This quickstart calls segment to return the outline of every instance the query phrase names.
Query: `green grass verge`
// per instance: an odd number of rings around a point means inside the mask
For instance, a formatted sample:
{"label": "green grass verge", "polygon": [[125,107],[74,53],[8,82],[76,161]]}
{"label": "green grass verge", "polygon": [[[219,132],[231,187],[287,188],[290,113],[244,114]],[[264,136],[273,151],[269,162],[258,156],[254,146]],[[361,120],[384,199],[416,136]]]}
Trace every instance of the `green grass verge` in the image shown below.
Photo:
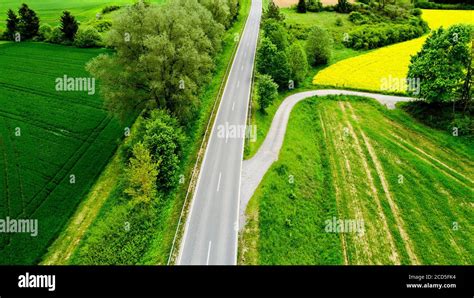
{"label": "green grass verge", "polygon": [[[402,264],[416,263],[425,264],[471,264],[474,260],[473,229],[469,219],[473,217],[474,163],[472,159],[474,148],[472,140],[452,136],[430,128],[419,123],[402,110],[388,110],[372,100],[353,97],[336,97],[308,99],[298,104],[292,112],[279,160],[271,166],[253,197],[247,211],[250,220],[242,239],[241,262],[263,264]],[[363,219],[365,230],[363,237],[353,233],[325,233],[325,221],[335,216],[339,219]],[[294,180],[294,185],[289,182],[290,175]]]}

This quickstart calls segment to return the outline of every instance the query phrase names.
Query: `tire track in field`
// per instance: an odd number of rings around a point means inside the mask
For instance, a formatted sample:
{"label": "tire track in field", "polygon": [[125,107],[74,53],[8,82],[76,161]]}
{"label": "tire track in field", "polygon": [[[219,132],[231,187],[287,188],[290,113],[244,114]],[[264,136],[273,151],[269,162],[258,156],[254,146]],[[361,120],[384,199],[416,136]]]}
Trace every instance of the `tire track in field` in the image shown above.
{"label": "tire track in field", "polygon": [[[4,111],[0,109],[0,116],[20,122],[28,124],[35,127],[40,128],[46,131],[54,134],[58,134],[63,137],[77,139],[83,141],[81,134],[76,132],[67,131],[63,128],[57,127],[42,121],[34,120],[30,118],[28,120],[21,116],[17,114],[5,111]],[[64,134],[64,130],[65,131],[69,134],[72,134],[70,135]],[[52,130],[54,129],[58,130],[56,131]]]}
{"label": "tire track in field", "polygon": [[[70,157],[49,181],[34,195],[27,206],[30,207],[33,203],[36,198],[46,189],[46,193],[41,202],[30,211],[32,216],[43,204],[48,196],[55,191],[55,190],[66,177],[69,173],[77,164],[86,153],[90,147],[90,144],[94,143],[104,128],[108,126],[111,121],[111,117],[105,117],[82,144]],[[71,160],[73,160],[71,165],[67,167]],[[80,155],[76,158],[73,158],[78,154]],[[58,180],[58,183],[53,182]],[[51,190],[46,188],[51,187]],[[64,171],[64,174],[60,173]]]}
{"label": "tire track in field", "polygon": [[[337,207],[341,207],[341,194],[336,182],[338,177],[337,171],[331,171],[333,179],[332,180],[335,191],[336,205]],[[339,236],[341,240],[342,249],[343,253],[344,264],[349,266],[349,262],[347,252],[347,244],[345,238],[344,233],[339,233]],[[328,138],[326,129],[320,112],[318,110],[318,112],[323,130],[326,145],[331,143],[334,147],[333,138]],[[336,164],[335,160],[331,154],[328,154],[330,163],[330,167]],[[336,207],[338,216],[341,217],[341,212],[339,208],[337,208]]]}
{"label": "tire track in field", "polygon": [[[10,143],[12,144],[13,152],[12,157],[13,155],[16,159],[16,163],[14,162],[16,165],[16,170],[19,183],[21,200],[22,210],[22,211],[19,216],[24,215],[26,215],[26,211],[25,207],[26,205],[23,187],[23,179],[21,173],[20,159],[18,147],[17,147],[14,139],[13,138],[12,134],[10,134]],[[13,131],[9,125],[5,122],[6,127],[8,132],[9,131]]]}
{"label": "tire track in field", "polygon": [[[10,190],[9,186],[8,167],[8,162],[7,151],[5,143],[2,136],[0,134],[0,147],[3,148],[4,169],[4,184],[5,188],[4,195],[5,193],[6,212],[5,216],[10,216],[11,211],[10,200]],[[2,248],[11,244],[11,234],[9,233],[3,233],[4,238],[5,237],[6,241],[5,245]],[[6,119],[2,117],[2,119],[6,128]]]}
{"label": "tire track in field", "polygon": [[[455,177],[452,173],[454,173],[459,176],[463,178],[472,184],[474,184],[474,181],[469,178],[461,173],[450,167],[438,159],[431,155],[414,145],[406,141],[395,133],[390,134],[402,143],[394,142],[401,147],[410,152],[418,156],[418,157],[437,169],[446,175],[451,177],[455,179],[467,187],[472,189],[472,186],[466,185],[464,181],[463,181],[457,177]],[[412,147],[419,152],[418,154],[408,147]],[[435,164],[435,162],[440,165],[446,169],[443,169]],[[423,158],[422,154],[429,159]],[[451,174],[448,171],[452,172]]]}
{"label": "tire track in field", "polygon": [[[3,82],[0,82],[0,87],[4,89],[8,89],[17,92],[17,91],[29,94],[37,95],[48,99],[52,99],[56,101],[64,102],[64,97],[56,92],[49,92],[37,90],[30,89],[22,86],[11,84]],[[86,102],[83,98],[74,96],[67,96],[68,104],[72,104],[81,106],[85,106],[94,109],[102,111],[107,112],[106,108],[100,103],[95,104],[92,102]]]}
{"label": "tire track in field", "polygon": [[[339,146],[339,150],[342,154],[343,160],[348,175],[346,178],[344,171],[342,171],[344,180],[349,182],[349,193],[351,194],[350,199],[350,204],[354,206],[354,211],[357,219],[366,220],[364,216],[363,207],[360,202],[360,199],[358,195],[357,190],[355,186],[355,181],[350,162],[348,155],[345,149],[346,146],[342,145],[343,146]],[[354,238],[362,247],[368,262],[373,264],[373,257],[367,237],[367,231],[362,235],[354,236]],[[341,123],[339,123],[339,133],[337,139],[342,140],[344,143],[345,137],[340,133],[344,130]],[[344,107],[341,101],[339,101],[338,104],[343,113],[343,117],[347,122],[346,118],[347,119]],[[365,264],[368,263],[363,261],[358,264]]]}
{"label": "tire track in field", "polygon": [[[443,235],[449,240],[450,244],[457,253],[457,256],[463,260],[465,264],[469,264],[465,256],[470,254],[463,247],[458,244],[453,234],[453,230],[445,225],[441,225],[444,231]],[[433,208],[429,210],[437,216],[435,218],[439,219],[443,221],[448,221],[455,216],[455,217],[460,215],[455,213],[457,212],[451,214],[441,213],[439,208]],[[457,202],[448,191],[448,190],[441,185],[435,183],[432,187],[436,189],[436,193],[442,193],[445,197],[454,202]],[[397,142],[392,138],[385,136],[381,136],[384,140],[394,145],[399,147],[412,154],[422,159],[424,159],[414,152],[408,150],[402,145]],[[411,167],[401,169],[404,171],[407,171],[413,179],[422,179],[421,174]],[[426,224],[430,226],[435,226],[439,223],[430,221],[425,221]],[[420,210],[425,207],[419,204],[419,202],[415,201],[416,207]],[[463,216],[459,216],[466,222],[470,221]],[[395,157],[397,155],[391,154]],[[444,242],[439,244],[443,245]],[[429,232],[433,232],[431,229]],[[426,187],[421,187],[424,189]]]}
{"label": "tire track in field", "polygon": [[[388,237],[388,244],[390,248],[390,253],[389,258],[394,264],[399,265],[400,263],[400,259],[395,243],[394,239],[389,227],[387,219],[383,210],[374,179],[371,173],[370,168],[368,164],[368,160],[365,154],[362,149],[359,139],[355,132],[354,128],[350,122],[346,120],[346,124],[348,128],[350,134],[354,140],[355,144],[356,151],[361,161],[366,174],[368,179],[368,183],[377,207],[377,210],[384,229],[386,236],[387,234],[386,240]],[[358,119],[354,112],[353,114],[354,119]],[[340,107],[345,114],[345,110],[343,106]],[[351,111],[353,111],[352,106],[349,104]]]}
{"label": "tire track in field", "polygon": [[373,162],[384,192],[397,225],[398,230],[403,240],[405,248],[412,264],[420,264],[419,260],[413,250],[411,240],[408,235],[405,229],[405,225],[398,209],[398,207],[394,201],[390,192],[383,168],[369,140],[365,134],[360,127],[358,129],[363,139],[364,143]]}

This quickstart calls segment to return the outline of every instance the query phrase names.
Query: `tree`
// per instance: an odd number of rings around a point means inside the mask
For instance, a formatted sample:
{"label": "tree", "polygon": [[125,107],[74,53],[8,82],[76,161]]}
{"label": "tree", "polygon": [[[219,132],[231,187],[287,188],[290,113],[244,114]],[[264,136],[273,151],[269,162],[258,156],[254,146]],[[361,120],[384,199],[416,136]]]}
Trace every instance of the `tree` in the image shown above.
{"label": "tree", "polygon": [[70,41],[74,41],[75,36],[78,30],[78,23],[75,18],[69,11],[64,11],[60,21],[61,23],[60,27],[63,34],[64,38]]}
{"label": "tree", "polygon": [[263,24],[263,29],[265,36],[269,38],[272,43],[276,46],[279,51],[286,51],[289,45],[288,39],[288,35],[287,31],[282,24],[277,21],[273,19],[267,19]]}
{"label": "tree", "polygon": [[265,109],[275,100],[278,95],[278,86],[272,79],[269,75],[259,75],[257,79],[257,95],[260,111],[265,112]]}
{"label": "tree", "polygon": [[101,88],[108,108],[114,113],[124,118],[128,113],[141,110],[146,107],[167,109],[185,125],[191,120],[199,104],[198,93],[201,87],[209,81],[211,72],[214,66],[212,57],[220,50],[224,26],[216,22],[209,11],[195,0],[174,0],[158,7],[147,7],[140,2],[124,10],[116,20],[109,34],[108,45],[116,50],[114,55],[100,55],[87,65],[88,70],[101,81]]}
{"label": "tree", "polygon": [[465,107],[472,103],[472,56],[470,46],[471,41],[474,30],[474,26],[464,25],[453,25],[448,29],[440,28],[432,33],[425,42],[420,52],[413,56],[409,65],[408,78],[411,80],[420,80],[420,86],[419,93],[412,90],[407,90],[412,94],[429,102],[460,102],[464,103]]}
{"label": "tree", "polygon": [[298,4],[297,5],[296,9],[298,13],[306,13],[307,11],[306,4],[306,0],[299,0]]}
{"label": "tree", "polygon": [[308,61],[311,65],[315,66],[328,63],[331,57],[333,41],[326,29],[317,26],[313,26],[307,40],[306,46],[306,50]]}
{"label": "tree", "polygon": [[338,0],[338,2],[335,7],[335,9],[337,12],[344,13],[349,13],[351,10],[351,4],[347,1],[349,0]]}
{"label": "tree", "polygon": [[18,26],[19,20],[17,16],[13,10],[9,9],[7,13],[8,19],[7,17],[6,24],[6,30],[4,34],[5,38],[9,40],[13,40],[14,38],[14,36],[18,29]]}
{"label": "tree", "polygon": [[290,74],[290,69],[287,56],[285,51],[278,51],[277,47],[273,44],[269,38],[263,37],[257,52],[257,71],[262,74],[269,74],[272,78],[279,86],[282,89],[287,86],[289,80]]}
{"label": "tree", "polygon": [[139,142],[133,148],[133,157],[130,159],[129,164],[125,172],[127,184],[125,191],[126,194],[130,195],[135,202],[150,203],[156,194],[156,180],[159,172],[157,163],[153,161],[150,152],[143,143]]}
{"label": "tree", "polygon": [[20,33],[22,39],[30,39],[38,35],[39,27],[39,19],[34,11],[27,6],[26,4],[22,4],[19,10],[19,15],[18,30]]}
{"label": "tree", "polygon": [[160,110],[155,110],[151,112],[150,117],[144,121],[143,143],[153,156],[154,161],[158,164],[158,168],[160,175],[157,179],[158,188],[164,192],[169,191],[176,183],[177,171],[179,167],[181,157],[182,145],[184,141],[184,135],[175,118],[172,117],[164,111]]}
{"label": "tree", "polygon": [[264,14],[264,18],[267,19],[274,19],[278,21],[282,21],[284,20],[284,16],[280,11],[277,5],[271,0],[268,4],[267,9]]}
{"label": "tree", "polygon": [[306,54],[303,48],[299,42],[296,42],[290,47],[289,52],[289,63],[291,71],[291,78],[297,84],[301,83],[305,79],[308,69],[308,63]]}
{"label": "tree", "polygon": [[229,1],[227,0],[199,0],[200,3],[204,6],[212,13],[214,20],[223,25],[227,28],[230,26],[231,18],[230,10],[229,5]]}

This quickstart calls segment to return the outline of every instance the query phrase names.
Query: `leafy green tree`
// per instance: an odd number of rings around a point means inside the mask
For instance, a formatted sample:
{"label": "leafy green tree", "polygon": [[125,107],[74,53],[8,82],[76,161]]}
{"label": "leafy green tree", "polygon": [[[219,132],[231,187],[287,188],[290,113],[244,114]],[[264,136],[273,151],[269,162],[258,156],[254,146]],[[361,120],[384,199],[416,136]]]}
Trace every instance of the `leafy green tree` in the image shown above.
{"label": "leafy green tree", "polygon": [[13,10],[9,9],[7,13],[8,19],[7,17],[6,24],[6,30],[4,34],[4,37],[9,40],[13,40],[14,38],[14,36],[18,29],[19,20],[17,16]]}
{"label": "leafy green tree", "polygon": [[267,19],[263,24],[263,29],[265,36],[269,38],[271,42],[275,45],[279,51],[286,51],[289,45],[288,38],[289,40],[287,31],[283,25],[277,21],[273,19]]}
{"label": "leafy green tree", "polygon": [[107,107],[114,113],[123,117],[132,111],[137,111],[146,107],[167,109],[183,123],[189,123],[199,104],[197,94],[202,86],[209,81],[211,72],[214,66],[213,57],[220,48],[224,26],[215,21],[210,11],[195,0],[174,0],[158,7],[147,7],[140,2],[123,10],[122,14],[116,19],[108,37],[108,45],[116,50],[114,55],[100,55],[87,65],[88,70],[101,81],[101,89],[104,95]]}
{"label": "leafy green tree", "polygon": [[349,13],[351,10],[351,4],[347,1],[349,0],[338,0],[338,2],[335,7],[335,9],[337,12],[344,13]]}
{"label": "leafy green tree", "polygon": [[270,1],[269,2],[267,8],[264,14],[264,18],[267,19],[274,19],[278,21],[282,21],[284,20],[284,16],[280,11],[278,7],[274,2],[273,0],[272,0]]}
{"label": "leafy green tree", "polygon": [[157,179],[158,190],[159,189],[164,192],[168,191],[176,184],[177,178],[177,171],[179,167],[182,151],[182,147],[184,140],[184,135],[175,118],[172,117],[164,111],[160,110],[153,110],[149,118],[145,120],[144,124],[143,143],[151,153],[155,161],[158,165],[158,168],[160,175]]}
{"label": "leafy green tree", "polygon": [[257,95],[260,111],[265,112],[265,109],[277,98],[278,94],[278,86],[269,75],[259,75],[257,78]]}
{"label": "leafy green tree", "polygon": [[413,94],[429,102],[451,102],[460,101],[464,103],[466,107],[472,102],[472,50],[470,46],[474,30],[474,26],[464,25],[454,25],[448,29],[440,28],[432,33],[425,42],[420,52],[412,56],[407,77],[413,80],[420,79],[420,89],[418,94],[413,90],[408,90]]}
{"label": "leafy green tree", "polygon": [[328,63],[331,57],[333,41],[330,35],[327,30],[318,26],[314,26],[311,30],[307,40],[306,47],[306,51],[309,63],[315,66]]}
{"label": "leafy green tree", "polygon": [[277,47],[273,44],[269,38],[263,37],[257,52],[257,71],[262,74],[269,74],[282,90],[284,88],[288,85],[288,83],[290,76],[290,68],[287,55],[285,51],[278,51]]}
{"label": "leafy green tree", "polygon": [[289,52],[289,63],[291,71],[291,78],[297,84],[301,83],[305,78],[308,71],[308,63],[306,54],[303,48],[299,42],[296,42],[290,47]]}
{"label": "leafy green tree", "polygon": [[19,15],[18,30],[20,33],[22,39],[30,39],[38,35],[40,21],[36,14],[36,12],[29,8],[26,4],[22,4],[19,10]]}
{"label": "leafy green tree", "polygon": [[124,192],[132,198],[134,202],[149,203],[153,200],[156,194],[156,180],[159,172],[158,169],[159,162],[157,163],[153,161],[149,150],[143,143],[139,142],[133,148],[133,157],[130,159],[129,164],[125,172],[125,176],[127,181],[127,186]]}
{"label": "leafy green tree", "polygon": [[296,7],[296,11],[299,13],[305,13],[307,12],[306,1],[307,0],[299,0],[299,1]]}
{"label": "leafy green tree", "polygon": [[204,6],[212,13],[214,20],[223,25],[227,28],[230,26],[231,20],[231,16],[230,11],[229,4],[228,0],[199,0],[200,3]]}
{"label": "leafy green tree", "polygon": [[64,11],[62,17],[61,15],[60,24],[61,22],[60,28],[63,33],[64,38],[70,41],[73,41],[76,34],[79,28],[78,23],[74,16],[73,17],[69,11]]}

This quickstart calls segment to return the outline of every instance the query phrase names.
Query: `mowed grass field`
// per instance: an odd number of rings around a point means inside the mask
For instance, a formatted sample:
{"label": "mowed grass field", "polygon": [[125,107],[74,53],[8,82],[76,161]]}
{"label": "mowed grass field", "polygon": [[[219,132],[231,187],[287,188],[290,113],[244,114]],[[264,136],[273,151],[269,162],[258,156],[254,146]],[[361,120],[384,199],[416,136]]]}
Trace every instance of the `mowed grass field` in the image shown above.
{"label": "mowed grass field", "polygon": [[[37,262],[60,231],[111,157],[123,133],[125,127],[110,117],[104,107],[97,88],[95,95],[91,96],[84,92],[56,92],[55,81],[57,77],[89,77],[84,68],[85,63],[105,50],[99,49],[87,50],[40,43],[10,43],[0,45],[0,217],[38,219],[39,230],[37,238],[22,234],[0,234],[0,264],[32,264]],[[71,174],[76,179],[71,184]]]}
{"label": "mowed grass field", "polygon": [[[51,0],[32,0],[28,1],[24,0],[2,0],[0,3],[0,14],[2,22],[0,22],[0,28],[5,28],[5,22],[2,20],[6,19],[6,14],[9,8],[16,12],[23,2],[25,3],[31,8],[36,11],[42,24],[47,23],[53,26],[55,25],[59,25],[59,20],[63,11],[67,10],[71,12],[79,21],[84,22],[95,18],[97,13],[101,13],[102,9],[107,6],[116,5],[120,6],[137,2],[133,0],[69,0],[65,1]],[[166,0],[151,0],[152,3],[161,3]]]}
{"label": "mowed grass field", "polygon": [[[416,54],[421,48],[427,36],[424,36],[419,38],[381,48],[359,56],[349,58],[338,62],[320,71],[314,76],[313,83],[317,85],[330,86],[342,88],[360,89],[381,92],[382,80],[391,78],[402,79],[406,77],[411,56]],[[474,24],[474,12],[466,10],[461,11],[449,10],[423,10],[423,19],[427,21],[431,29],[436,29],[442,26],[447,27],[459,23]],[[406,90],[399,88],[394,88],[390,90],[393,93],[405,93]]]}
{"label": "mowed grass field", "polygon": [[[472,224],[474,201],[474,147],[471,141],[448,135],[421,125],[401,110],[388,110],[371,100],[354,97],[310,98],[298,104],[292,112],[279,160],[270,168],[252,199],[247,211],[249,221],[243,234],[240,247],[240,262],[247,264],[472,264],[474,260],[474,229]],[[334,217],[343,220],[363,220],[365,233],[329,233],[325,231],[326,221]]]}

